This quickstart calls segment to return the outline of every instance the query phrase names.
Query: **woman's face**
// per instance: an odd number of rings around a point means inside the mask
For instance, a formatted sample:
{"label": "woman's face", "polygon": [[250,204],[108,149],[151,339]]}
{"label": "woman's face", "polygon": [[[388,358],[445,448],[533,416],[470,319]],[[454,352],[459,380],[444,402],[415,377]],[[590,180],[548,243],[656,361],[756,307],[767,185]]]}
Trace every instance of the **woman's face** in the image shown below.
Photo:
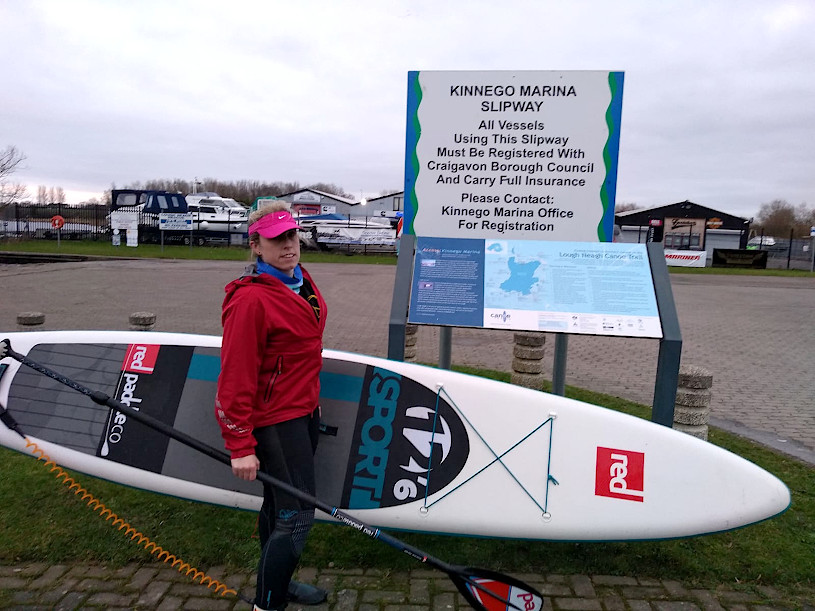
{"label": "woman's face", "polygon": [[252,242],[252,249],[254,254],[261,257],[264,262],[291,276],[300,259],[300,244],[297,229],[292,229],[275,238],[266,238],[258,235],[256,242]]}

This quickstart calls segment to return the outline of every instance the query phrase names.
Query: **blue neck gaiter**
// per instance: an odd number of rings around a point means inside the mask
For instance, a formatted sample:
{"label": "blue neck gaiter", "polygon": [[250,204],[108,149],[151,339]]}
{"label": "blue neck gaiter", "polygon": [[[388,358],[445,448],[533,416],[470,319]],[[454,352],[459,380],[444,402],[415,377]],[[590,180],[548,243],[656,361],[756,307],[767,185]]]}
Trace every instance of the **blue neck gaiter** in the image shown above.
{"label": "blue neck gaiter", "polygon": [[303,283],[303,276],[301,268],[299,264],[294,268],[294,276],[292,277],[272,266],[265,263],[262,259],[258,258],[256,264],[257,273],[266,273],[278,279],[298,294]]}

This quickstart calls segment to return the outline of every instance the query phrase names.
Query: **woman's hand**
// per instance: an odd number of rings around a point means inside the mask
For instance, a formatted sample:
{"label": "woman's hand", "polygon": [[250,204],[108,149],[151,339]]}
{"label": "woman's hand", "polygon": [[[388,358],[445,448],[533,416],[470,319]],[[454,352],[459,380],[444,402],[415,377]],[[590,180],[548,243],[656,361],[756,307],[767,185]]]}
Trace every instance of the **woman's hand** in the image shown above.
{"label": "woman's hand", "polygon": [[249,481],[254,481],[260,465],[257,456],[253,454],[241,458],[231,459],[231,466],[234,475],[241,479]]}

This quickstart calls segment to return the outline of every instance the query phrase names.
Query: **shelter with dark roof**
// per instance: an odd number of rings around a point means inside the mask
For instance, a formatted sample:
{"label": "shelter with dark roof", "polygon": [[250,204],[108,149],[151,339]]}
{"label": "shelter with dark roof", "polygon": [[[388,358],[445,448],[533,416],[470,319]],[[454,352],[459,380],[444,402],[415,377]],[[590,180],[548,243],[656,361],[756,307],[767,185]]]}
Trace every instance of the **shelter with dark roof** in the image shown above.
{"label": "shelter with dark roof", "polygon": [[750,226],[752,219],[746,219],[687,201],[656,207],[628,211],[615,214],[615,223],[622,229],[616,241],[635,243],[654,241],[663,242],[664,249],[706,251],[709,259],[712,258],[713,249],[746,249]]}

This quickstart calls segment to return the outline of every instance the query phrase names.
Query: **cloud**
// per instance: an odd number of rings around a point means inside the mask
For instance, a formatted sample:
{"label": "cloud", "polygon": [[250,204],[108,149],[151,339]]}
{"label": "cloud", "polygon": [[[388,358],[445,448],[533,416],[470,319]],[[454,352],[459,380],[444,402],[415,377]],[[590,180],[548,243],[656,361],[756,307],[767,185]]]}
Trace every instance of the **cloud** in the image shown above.
{"label": "cloud", "polygon": [[407,71],[412,70],[622,70],[626,71],[617,200],[649,206],[687,200],[749,217],[766,201],[779,198],[795,203],[813,199],[812,160],[815,156],[815,79],[812,75],[814,12],[809,2],[767,3],[759,0],[661,3],[634,1],[613,3],[510,0],[392,1],[202,2],[41,1],[0,4],[0,53],[14,60],[4,67],[4,101],[0,109],[0,145],[13,144],[28,155],[27,167],[17,178],[33,185],[61,186],[69,192],[100,192],[111,185],[154,179],[203,177],[335,183],[352,192],[399,188],[403,179]]}

